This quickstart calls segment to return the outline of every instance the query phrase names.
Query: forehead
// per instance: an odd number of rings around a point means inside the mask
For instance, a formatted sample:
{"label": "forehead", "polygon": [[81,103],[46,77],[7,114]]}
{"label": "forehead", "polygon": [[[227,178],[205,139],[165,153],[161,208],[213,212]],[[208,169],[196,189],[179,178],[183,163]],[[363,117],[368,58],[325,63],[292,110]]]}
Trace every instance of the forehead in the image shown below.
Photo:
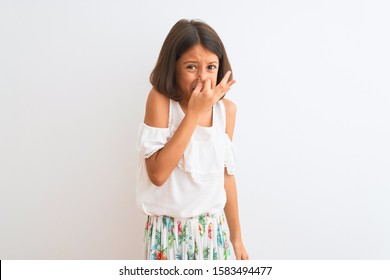
{"label": "forehead", "polygon": [[205,48],[202,45],[198,44],[189,49],[183,53],[179,60],[184,61],[191,59],[198,61],[206,60],[209,61],[213,60],[214,61],[218,62],[218,57],[216,54]]}

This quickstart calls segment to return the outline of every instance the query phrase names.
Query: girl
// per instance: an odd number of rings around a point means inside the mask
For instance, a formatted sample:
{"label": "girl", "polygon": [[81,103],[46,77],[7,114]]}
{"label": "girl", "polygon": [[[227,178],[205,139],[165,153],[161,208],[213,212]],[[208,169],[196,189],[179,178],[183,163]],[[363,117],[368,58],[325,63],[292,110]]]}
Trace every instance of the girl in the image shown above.
{"label": "girl", "polygon": [[224,98],[225,94],[235,82],[232,78],[231,67],[223,44],[216,32],[204,22],[192,20],[180,20],[171,29],[164,42],[156,65],[150,76],[150,80],[153,87],[148,96],[144,121],[140,126],[137,147],[139,158],[137,193],[137,205],[147,216],[144,241],[146,259],[249,259],[242,241],[239,219],[236,188],[234,176],[235,164],[232,141],[236,110],[234,103]]}

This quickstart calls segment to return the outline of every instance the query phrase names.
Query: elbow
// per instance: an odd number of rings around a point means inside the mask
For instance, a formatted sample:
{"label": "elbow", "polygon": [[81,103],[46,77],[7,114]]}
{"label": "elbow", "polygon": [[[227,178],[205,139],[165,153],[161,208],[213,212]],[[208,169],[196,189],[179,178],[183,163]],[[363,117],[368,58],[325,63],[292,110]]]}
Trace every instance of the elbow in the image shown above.
{"label": "elbow", "polygon": [[160,187],[164,185],[167,179],[167,178],[163,176],[160,174],[148,174],[149,179],[155,186]]}
{"label": "elbow", "polygon": [[149,160],[146,161],[146,169],[148,177],[151,183],[158,187],[160,187],[164,185],[168,178],[169,174],[162,168],[158,165],[157,164],[153,164],[154,162],[149,159]]}

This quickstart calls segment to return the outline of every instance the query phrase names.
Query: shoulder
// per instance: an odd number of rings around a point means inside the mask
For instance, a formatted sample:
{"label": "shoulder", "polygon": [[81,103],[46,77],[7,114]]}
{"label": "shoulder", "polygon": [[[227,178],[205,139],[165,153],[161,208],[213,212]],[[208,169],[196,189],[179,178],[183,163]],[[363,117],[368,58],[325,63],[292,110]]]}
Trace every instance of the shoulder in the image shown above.
{"label": "shoulder", "polygon": [[236,104],[232,101],[228,99],[224,98],[222,100],[225,108],[226,114],[227,116],[232,115],[230,116],[235,116],[237,111],[237,109]]}
{"label": "shoulder", "polygon": [[229,136],[231,140],[232,139],[235,125],[236,116],[237,108],[234,102],[225,98],[222,99],[225,108],[226,116],[226,132]]}
{"label": "shoulder", "polygon": [[148,96],[146,104],[145,116],[144,120],[145,124],[149,126],[156,127],[164,128],[168,127],[169,115],[169,98],[159,92],[154,88],[152,88]]}

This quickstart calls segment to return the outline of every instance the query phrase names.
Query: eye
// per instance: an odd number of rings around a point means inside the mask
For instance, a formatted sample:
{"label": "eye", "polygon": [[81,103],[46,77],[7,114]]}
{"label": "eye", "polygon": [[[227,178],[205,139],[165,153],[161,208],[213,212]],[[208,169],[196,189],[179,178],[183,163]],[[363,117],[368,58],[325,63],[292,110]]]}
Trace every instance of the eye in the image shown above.
{"label": "eye", "polygon": [[186,69],[195,70],[196,70],[196,66],[194,65],[188,65],[187,64]]}
{"label": "eye", "polygon": [[217,69],[217,66],[215,65],[210,65],[206,68],[209,70],[212,70]]}

